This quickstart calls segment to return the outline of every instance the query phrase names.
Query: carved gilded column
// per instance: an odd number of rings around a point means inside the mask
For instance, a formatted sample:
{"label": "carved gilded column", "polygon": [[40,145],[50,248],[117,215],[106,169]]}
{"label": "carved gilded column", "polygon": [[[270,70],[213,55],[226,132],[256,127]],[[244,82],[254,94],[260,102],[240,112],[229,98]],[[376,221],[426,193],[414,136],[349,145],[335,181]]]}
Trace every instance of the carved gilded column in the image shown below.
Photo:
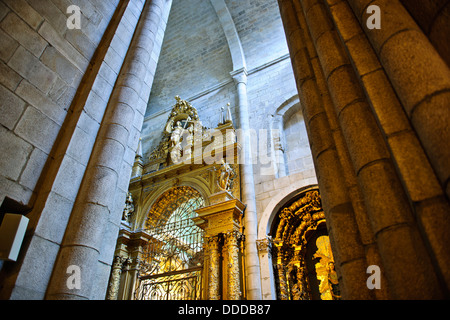
{"label": "carved gilded column", "polygon": [[[241,282],[242,272],[240,264],[241,240],[243,236],[240,231],[243,211],[245,207],[238,199],[234,199],[232,195],[225,190],[210,196],[210,205],[196,210],[198,216],[193,219],[198,226],[205,230],[205,240],[209,257],[205,260],[208,264],[207,283],[206,285],[207,295],[210,300],[226,299],[233,300],[240,300],[244,294],[241,291]],[[220,254],[223,258],[223,261],[220,260]],[[224,242],[220,241],[223,236]]]}
{"label": "carved gilded column", "polygon": [[219,236],[211,236],[205,238],[208,248],[209,255],[208,272],[208,296],[209,300],[220,300],[220,263],[219,240]]}
{"label": "carved gilded column", "polygon": [[288,294],[287,281],[285,271],[285,267],[282,263],[278,263],[276,267],[277,269],[277,273],[279,284],[279,288],[280,290],[279,295],[279,299],[282,300],[288,300]]}
{"label": "carved gilded column", "polygon": [[123,265],[124,263],[127,259],[121,256],[116,256],[114,259],[112,269],[110,281],[108,291],[106,298],[106,300],[117,300],[119,291]]}
{"label": "carved gilded column", "polygon": [[227,273],[227,300],[240,300],[242,295],[241,289],[240,278],[239,253],[240,249],[239,250],[240,245],[239,244],[243,236],[240,232],[236,231],[232,231],[225,234],[225,242],[224,247],[226,247],[227,253],[227,264],[228,268]]}

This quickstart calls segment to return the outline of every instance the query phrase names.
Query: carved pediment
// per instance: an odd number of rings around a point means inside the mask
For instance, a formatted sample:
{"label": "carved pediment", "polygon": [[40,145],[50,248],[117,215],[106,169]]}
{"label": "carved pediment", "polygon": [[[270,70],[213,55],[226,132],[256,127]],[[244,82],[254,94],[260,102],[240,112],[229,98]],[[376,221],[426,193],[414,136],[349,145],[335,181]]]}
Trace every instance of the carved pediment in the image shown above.
{"label": "carved pediment", "polygon": [[171,164],[176,163],[180,160],[182,161],[190,158],[192,154],[194,145],[202,147],[205,143],[211,142],[211,130],[203,126],[196,109],[188,102],[176,96],[176,104],[173,106],[163,130],[162,138],[158,146],[154,148],[149,157],[149,164],[153,170],[158,170]]}

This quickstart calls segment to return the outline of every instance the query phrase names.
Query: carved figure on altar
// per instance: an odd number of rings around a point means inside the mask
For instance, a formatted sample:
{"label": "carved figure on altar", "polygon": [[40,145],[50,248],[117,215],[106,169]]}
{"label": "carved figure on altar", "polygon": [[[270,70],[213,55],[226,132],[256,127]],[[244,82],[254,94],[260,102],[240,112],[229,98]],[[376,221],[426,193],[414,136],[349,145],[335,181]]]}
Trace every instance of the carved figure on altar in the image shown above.
{"label": "carved figure on altar", "polygon": [[321,300],[337,300],[341,298],[339,289],[338,284],[338,277],[334,267],[334,263],[330,245],[329,244],[329,240],[327,236],[324,236],[317,239],[318,250],[313,256],[313,258],[320,259],[319,262],[315,266],[316,268],[317,278],[320,282],[319,286],[319,290],[321,294]]}
{"label": "carved figure on altar", "polygon": [[224,159],[222,159],[221,162],[222,163],[220,169],[219,168],[220,174],[218,180],[218,185],[221,190],[225,191],[229,191],[231,190],[233,186],[233,182],[236,176],[236,174],[233,168],[227,163],[226,163]]}
{"label": "carved figure on altar", "polygon": [[170,140],[171,140],[171,148],[179,143],[180,143],[180,139],[183,131],[183,128],[180,121],[178,121],[172,132]]}
{"label": "carved figure on altar", "polygon": [[133,200],[131,193],[128,193],[127,196],[124,209],[123,211],[122,220],[128,222],[130,222],[130,218],[134,211],[135,210]]}

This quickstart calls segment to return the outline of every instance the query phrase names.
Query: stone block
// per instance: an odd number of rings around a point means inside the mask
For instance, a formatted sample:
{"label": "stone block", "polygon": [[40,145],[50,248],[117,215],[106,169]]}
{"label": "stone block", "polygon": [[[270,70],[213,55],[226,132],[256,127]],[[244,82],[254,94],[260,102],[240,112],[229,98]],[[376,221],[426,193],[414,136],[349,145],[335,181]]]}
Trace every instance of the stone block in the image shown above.
{"label": "stone block", "polygon": [[426,155],[415,134],[411,131],[406,131],[388,138],[389,145],[407,192],[412,201],[415,202],[441,195],[442,194],[442,190],[433,170]]}
{"label": "stone block", "polygon": [[340,67],[346,64],[349,64],[349,60],[346,53],[336,32],[332,31],[328,31],[320,37],[317,41],[316,48],[318,57],[319,57],[325,78],[328,79],[329,75],[335,70]]}
{"label": "stone block", "polygon": [[68,85],[72,85],[76,79],[81,78],[81,73],[72,63],[57,50],[54,47],[48,46],[41,57],[41,61],[49,68],[60,76],[62,80],[64,80]]}
{"label": "stone block", "polygon": [[29,81],[23,80],[19,85],[15,92],[19,96],[23,99],[28,103],[47,116],[59,125],[62,125],[66,117],[67,113],[66,109],[64,109],[65,106],[61,107],[44,94],[33,85],[28,82]]}
{"label": "stone block", "polygon": [[[39,34],[48,42],[77,67],[80,71],[84,73],[87,68],[90,62],[81,54],[65,39],[45,20],[39,29]],[[66,29],[66,27],[63,28]]]}
{"label": "stone block", "polygon": [[[322,112],[324,112],[323,102],[318,92],[317,85],[315,79],[309,79],[300,86],[298,91],[300,100],[303,107],[303,115],[306,123],[308,123],[313,117]],[[296,79],[297,83],[299,83],[297,77]]]}
{"label": "stone block", "polygon": [[318,181],[321,188],[321,194],[323,206],[324,209],[330,209],[336,206],[350,202],[342,173],[339,167],[339,160],[334,149],[328,149],[320,154],[317,158],[315,162],[318,169]]}
{"label": "stone block", "polygon": [[33,196],[33,192],[29,189],[10,179],[0,174],[0,199],[4,199],[6,197],[13,199],[19,203],[26,206],[30,204]]}
{"label": "stone block", "polygon": [[340,114],[340,121],[342,130],[353,166],[356,174],[365,165],[376,160],[390,158],[390,157],[383,138],[375,119],[372,114],[367,103],[363,102],[356,102],[346,107]]}
{"label": "stone block", "polygon": [[118,188],[120,188],[123,190],[127,190],[131,178],[132,172],[132,165],[131,165],[125,161],[122,161],[121,171],[119,172],[119,176],[117,184]]}
{"label": "stone block", "polygon": [[[408,225],[403,224],[392,228],[388,228],[384,230],[377,235],[377,242],[380,254],[383,258],[384,268],[390,291],[393,299],[414,299],[418,300],[427,299],[443,299],[442,295],[435,272],[432,269],[429,256],[421,242],[422,238],[417,231]],[[412,273],[416,277],[407,287],[403,284],[410,279]],[[402,273],[397,271],[402,269]]]}
{"label": "stone block", "polygon": [[21,116],[25,107],[25,102],[0,84],[0,113],[1,115],[0,120],[0,124],[4,125],[8,129],[12,130],[17,122]]}
{"label": "stone block", "polygon": [[12,300],[19,299],[44,299],[45,294],[53,269],[56,258],[60,247],[55,243],[34,235],[32,238],[20,270],[26,270],[26,272],[19,272],[15,285],[19,290],[14,289],[11,298]]}
{"label": "stone block", "polygon": [[84,107],[84,111],[93,119],[99,123],[102,121],[107,105],[107,103],[108,99],[103,99],[103,95],[100,95],[93,91],[91,91],[87,99]]}
{"label": "stone block", "polygon": [[109,48],[105,56],[104,61],[105,62],[110,66],[113,71],[118,74],[120,72],[124,59],[124,57],[119,55],[113,48]]}
{"label": "stone block", "polygon": [[[90,297],[92,285],[95,281],[96,273],[92,269],[98,264],[98,252],[95,248],[74,244],[76,245],[65,246],[61,247],[52,275],[52,279],[56,279],[50,283],[46,293],[46,299],[52,300],[53,299],[61,300],[65,299],[76,300],[86,300]],[[66,281],[62,281],[58,279],[67,279],[67,268],[72,265],[79,266],[81,274],[81,289],[74,288],[69,290]]]}
{"label": "stone block", "polygon": [[0,47],[0,57],[4,62],[8,62],[16,50],[19,45],[17,41],[12,38],[2,30],[0,28],[0,43],[2,44]]}
{"label": "stone block", "polygon": [[15,132],[17,134],[30,143],[39,148],[46,153],[50,153],[51,150],[59,132],[60,126],[30,105],[25,111],[16,127]]}
{"label": "stone block", "polygon": [[42,211],[35,231],[38,236],[58,244],[61,244],[73,207],[73,202],[52,191],[47,196],[45,206]]}
{"label": "stone block", "polygon": [[1,84],[12,91],[14,91],[15,90],[22,79],[23,78],[3,62],[0,62],[0,84]]}
{"label": "stone block", "polygon": [[[127,185],[126,190],[122,190],[119,186],[117,189],[115,195],[113,208],[110,213],[109,222],[115,224],[119,224],[121,221],[125,204],[126,199],[128,192],[128,185]],[[141,226],[136,226],[137,229],[141,228]]]}
{"label": "stone block", "polygon": [[91,300],[105,300],[106,295],[108,287],[110,275],[111,275],[111,264],[106,264],[100,261],[97,264],[96,272],[96,276],[93,283],[91,292],[90,297]]}
{"label": "stone block", "polygon": [[341,110],[349,104],[357,100],[361,100],[365,99],[364,93],[357,78],[351,65],[346,65],[342,67],[335,70],[328,78],[329,91],[335,107],[338,116]]}
{"label": "stone block", "polygon": [[67,154],[71,156],[75,160],[81,164],[87,166],[93,147],[95,142],[96,136],[94,135],[90,135],[83,130],[78,127],[76,127],[72,135],[69,145],[67,149]]}
{"label": "stone block", "polygon": [[98,163],[105,167],[109,168],[118,173],[120,172],[122,162],[125,152],[125,146],[116,140],[112,139],[105,139],[98,142],[98,146],[94,151],[92,157]]}
{"label": "stone block", "polygon": [[312,154],[317,155],[326,150],[333,147],[334,143],[333,138],[329,130],[329,126],[328,119],[324,111],[320,114],[319,114],[312,119],[309,124],[310,129],[309,131],[310,141],[314,141],[311,145]]}
{"label": "stone block", "polygon": [[67,29],[67,19],[66,12],[61,12],[55,5],[52,1],[48,2],[38,1],[32,1],[28,4],[43,17],[45,18],[45,23],[50,23],[56,31],[57,30],[61,35],[65,33]]}
{"label": "stone block", "polygon": [[339,267],[340,272],[342,276],[339,280],[339,287],[341,291],[342,296],[349,300],[372,300],[374,291],[380,291],[378,290],[369,290],[366,284],[369,275],[366,273],[367,265],[364,259],[359,259],[347,262]]}
{"label": "stone block", "polygon": [[18,180],[19,177],[32,151],[32,146],[28,143],[15,135],[10,131],[0,126],[0,155],[1,153],[0,162],[0,171],[1,175],[10,179],[14,181]]}
{"label": "stone block", "polygon": [[356,36],[359,33],[363,33],[359,24],[347,2],[339,1],[335,4],[329,2],[333,1],[328,0],[330,7],[330,11],[333,16],[334,21],[338,30],[344,42]]}
{"label": "stone block", "polygon": [[[119,224],[121,220],[113,222],[109,221],[104,223],[104,230],[100,250],[100,254],[99,261],[103,262],[104,264],[111,265],[113,261],[112,261],[114,253],[116,246],[119,229],[118,222]],[[106,279],[106,283],[109,281]]]}
{"label": "stone block", "polygon": [[[304,5],[304,10],[306,13],[306,18],[309,26],[315,26],[312,28],[310,28],[311,36],[314,42],[326,32],[333,29],[332,23],[326,14],[325,9],[323,5],[318,3],[313,4]],[[311,2],[317,2],[316,0]]]}
{"label": "stone block", "polygon": [[410,115],[418,104],[428,99],[432,95],[440,91],[449,90],[450,86],[450,70],[447,65],[433,47],[428,38],[420,31],[408,30],[395,35],[386,42],[380,55],[380,59],[389,76],[391,82],[408,115]]}
{"label": "stone block", "polygon": [[91,59],[97,47],[92,41],[82,32],[85,31],[82,24],[81,30],[74,29],[72,30],[68,30],[65,35],[65,39],[76,49],[88,60],[92,60]]}
{"label": "stone block", "polygon": [[18,17],[15,13],[11,12],[1,23],[0,25],[2,29],[23,46],[37,57],[40,57],[47,45],[47,42],[34,30],[27,25],[23,20]]}
{"label": "stone block", "polygon": [[357,225],[354,216],[354,211],[351,202],[334,207],[328,212],[327,219],[327,224],[334,230],[334,234],[333,238],[335,243],[339,248],[339,260],[342,264],[354,260],[364,258],[364,250],[360,238]]}
{"label": "stone block", "polygon": [[112,86],[114,86],[116,82],[117,78],[117,73],[112,70],[107,63],[102,63],[102,64],[99,70],[99,75],[100,75]]}
{"label": "stone block", "polygon": [[450,137],[450,115],[449,111],[450,101],[450,91],[441,92],[428,98],[415,108],[414,112],[411,119],[412,123],[432,165],[442,185],[448,182],[450,177],[450,165],[449,167],[450,151],[449,145]]}
{"label": "stone block", "polygon": [[396,95],[394,90],[385,73],[381,68],[380,70],[373,72],[362,77],[362,81],[372,108],[377,119],[385,135],[388,136],[396,132],[407,130],[411,128],[409,121]]}
{"label": "stone block", "polygon": [[48,159],[48,155],[37,148],[34,148],[33,152],[32,152],[28,161],[25,168],[21,174],[19,182],[22,185],[30,189],[31,190],[35,190],[36,185],[41,176],[44,167]]}
{"label": "stone block", "polygon": [[42,92],[47,93],[51,88],[56,79],[56,75],[49,69],[40,61],[28,51],[24,47],[20,46],[16,51],[9,61],[8,65],[23,77],[27,79],[31,83],[41,90]]}
{"label": "stone block", "polygon": [[361,77],[377,69],[381,68],[381,65],[375,52],[369,42],[364,33],[360,33],[346,42],[347,48],[357,71]]}
{"label": "stone block", "polygon": [[95,79],[94,83],[91,89],[106,101],[109,100],[109,97],[113,89],[113,85],[112,85],[105,80],[102,76],[98,74]]}
{"label": "stone block", "polygon": [[76,202],[74,209],[74,213],[70,218],[69,227],[64,238],[64,245],[80,245],[92,248],[99,252],[103,240],[105,228],[110,211],[104,206],[94,203],[86,203]]}
{"label": "stone block", "polygon": [[85,173],[85,167],[81,164],[67,155],[64,155],[60,165],[52,187],[52,191],[56,192],[67,199],[73,201],[75,201],[82,180]]}
{"label": "stone block", "polygon": [[80,198],[84,201],[98,205],[108,209],[109,212],[114,204],[114,194],[116,187],[118,179],[118,173],[111,169],[106,167],[100,166],[89,168],[86,173],[89,182],[84,185],[80,192]]}
{"label": "stone block", "polygon": [[402,187],[397,177],[393,164],[388,160],[376,162],[363,168],[358,175],[358,179],[365,201],[368,215],[374,234],[383,229],[400,224],[407,223],[412,223],[412,216],[410,208]]}
{"label": "stone block", "polygon": [[35,30],[38,28],[44,19],[41,15],[28,4],[26,0],[4,0],[5,3],[32,28]]}
{"label": "stone block", "polygon": [[10,12],[9,8],[2,2],[0,2],[0,21]]}

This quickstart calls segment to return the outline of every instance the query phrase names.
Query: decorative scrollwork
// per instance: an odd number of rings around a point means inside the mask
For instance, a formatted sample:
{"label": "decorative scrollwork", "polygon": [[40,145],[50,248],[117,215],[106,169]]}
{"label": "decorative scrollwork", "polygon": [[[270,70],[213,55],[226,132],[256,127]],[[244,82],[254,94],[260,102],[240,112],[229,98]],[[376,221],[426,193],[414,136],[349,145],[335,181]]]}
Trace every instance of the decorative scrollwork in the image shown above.
{"label": "decorative scrollwork", "polygon": [[[278,224],[274,236],[273,242],[274,246],[273,254],[277,276],[278,292],[279,299],[292,299],[299,300],[310,299],[310,295],[311,289],[307,274],[306,253],[307,247],[312,235],[320,226],[325,225],[325,216],[321,206],[321,201],[319,193],[317,190],[307,192],[291,204],[285,207],[280,210]],[[316,242],[317,250],[312,256],[312,259],[319,259],[319,263],[316,263],[315,270],[320,286],[321,299],[340,299],[336,273],[334,269],[334,260],[331,253],[331,248],[328,242],[323,239],[328,239],[328,236],[323,236],[320,243]]]}

